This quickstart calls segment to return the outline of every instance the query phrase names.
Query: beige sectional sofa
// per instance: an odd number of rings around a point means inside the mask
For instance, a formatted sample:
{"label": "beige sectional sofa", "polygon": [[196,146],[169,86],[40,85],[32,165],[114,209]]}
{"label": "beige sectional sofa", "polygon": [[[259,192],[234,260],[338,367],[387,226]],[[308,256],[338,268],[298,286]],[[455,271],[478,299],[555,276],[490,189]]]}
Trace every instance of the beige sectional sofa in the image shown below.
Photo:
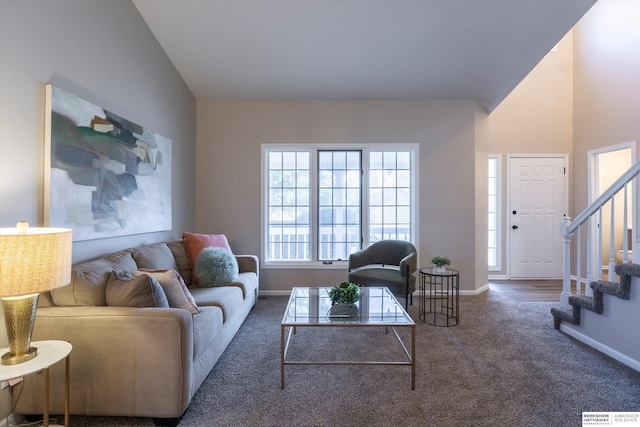
{"label": "beige sectional sofa", "polygon": [[[208,288],[188,287],[199,311],[196,315],[184,308],[133,307],[107,306],[105,300],[105,288],[112,272],[140,269],[176,269],[188,286],[192,281],[191,267],[183,242],[156,243],[126,250],[74,266],[71,285],[41,295],[33,335],[33,341],[52,339],[69,341],[73,346],[70,361],[70,414],[88,415],[153,417],[157,425],[176,425],[193,397],[257,301],[259,277],[258,257],[236,255],[240,272],[236,281],[221,287]],[[42,379],[33,376],[25,379],[24,389],[17,402],[16,413],[33,414],[42,412]],[[63,414],[64,368],[58,364],[51,369],[51,414]]]}

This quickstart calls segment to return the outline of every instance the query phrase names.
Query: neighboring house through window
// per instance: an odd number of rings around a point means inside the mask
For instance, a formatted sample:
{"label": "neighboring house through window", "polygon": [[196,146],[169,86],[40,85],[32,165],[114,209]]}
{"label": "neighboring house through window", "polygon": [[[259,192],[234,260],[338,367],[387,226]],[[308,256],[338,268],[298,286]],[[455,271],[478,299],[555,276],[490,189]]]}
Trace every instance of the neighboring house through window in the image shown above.
{"label": "neighboring house through window", "polygon": [[391,239],[413,241],[416,234],[417,223],[415,211],[417,145],[369,145],[365,146],[331,145],[284,145],[263,144],[263,258],[267,265],[292,266],[296,267],[339,264],[348,260],[350,254],[378,240]]}

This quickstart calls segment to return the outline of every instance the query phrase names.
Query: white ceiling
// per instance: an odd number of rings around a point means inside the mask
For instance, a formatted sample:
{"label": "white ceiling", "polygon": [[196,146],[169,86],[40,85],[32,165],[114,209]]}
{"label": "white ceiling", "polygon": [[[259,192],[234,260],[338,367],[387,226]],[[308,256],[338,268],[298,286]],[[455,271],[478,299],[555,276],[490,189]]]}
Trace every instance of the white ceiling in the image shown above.
{"label": "white ceiling", "polygon": [[144,19],[196,98],[319,98],[342,99],[408,99],[429,98],[474,99],[488,112],[492,111],[597,0],[132,0]]}

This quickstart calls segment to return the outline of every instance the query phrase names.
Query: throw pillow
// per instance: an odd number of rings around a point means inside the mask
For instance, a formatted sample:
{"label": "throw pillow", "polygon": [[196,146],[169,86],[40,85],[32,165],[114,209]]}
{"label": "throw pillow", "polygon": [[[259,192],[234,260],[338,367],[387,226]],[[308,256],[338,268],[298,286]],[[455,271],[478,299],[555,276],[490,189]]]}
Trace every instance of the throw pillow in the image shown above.
{"label": "throw pillow", "polygon": [[175,241],[169,242],[167,244],[175,260],[177,267],[176,269],[184,281],[188,287],[192,282],[192,278],[191,267],[189,259],[186,251],[185,244],[183,240],[179,240]]}
{"label": "throw pillow", "polygon": [[159,283],[152,277],[148,276],[134,277],[128,272],[117,272],[113,271],[110,275],[105,287],[105,293],[106,303],[108,306],[131,307],[170,307],[165,293]]}
{"label": "throw pillow", "polygon": [[162,242],[137,247],[129,250],[139,269],[177,269],[176,261],[171,251],[166,243]]}
{"label": "throw pillow", "polygon": [[194,299],[178,272],[174,270],[132,270],[133,276],[137,277],[147,275],[156,279],[166,294],[170,307],[177,308],[182,308],[187,310],[194,314],[199,313],[199,309]]}
{"label": "throw pillow", "polygon": [[54,304],[58,306],[105,306],[105,287],[112,271],[129,271],[137,267],[135,262],[130,253],[122,251],[111,255],[91,261],[85,262],[75,266],[72,269],[71,281],[70,285],[60,288],[52,290],[51,294]]}
{"label": "throw pillow", "polygon": [[237,261],[235,257],[232,253],[225,249],[217,247],[210,247],[202,250],[197,258],[195,268],[195,275],[198,279],[198,283],[203,287],[209,287],[222,286],[229,282],[235,281],[238,277],[239,269]]}
{"label": "throw pillow", "polygon": [[198,256],[203,249],[207,247],[219,247],[227,249],[231,253],[232,251],[224,234],[202,234],[185,232],[182,237],[189,260],[193,277],[192,278],[192,284],[197,284],[198,282],[197,276],[195,276],[195,263]]}

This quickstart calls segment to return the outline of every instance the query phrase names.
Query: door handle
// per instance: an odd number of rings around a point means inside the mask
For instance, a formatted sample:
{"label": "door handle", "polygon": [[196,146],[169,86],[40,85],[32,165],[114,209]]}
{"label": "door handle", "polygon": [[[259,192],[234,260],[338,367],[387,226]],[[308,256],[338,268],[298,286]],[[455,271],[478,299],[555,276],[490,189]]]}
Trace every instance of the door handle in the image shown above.
{"label": "door handle", "polygon": [[513,229],[515,230],[519,228],[518,227],[517,225],[513,225],[512,228]]}

